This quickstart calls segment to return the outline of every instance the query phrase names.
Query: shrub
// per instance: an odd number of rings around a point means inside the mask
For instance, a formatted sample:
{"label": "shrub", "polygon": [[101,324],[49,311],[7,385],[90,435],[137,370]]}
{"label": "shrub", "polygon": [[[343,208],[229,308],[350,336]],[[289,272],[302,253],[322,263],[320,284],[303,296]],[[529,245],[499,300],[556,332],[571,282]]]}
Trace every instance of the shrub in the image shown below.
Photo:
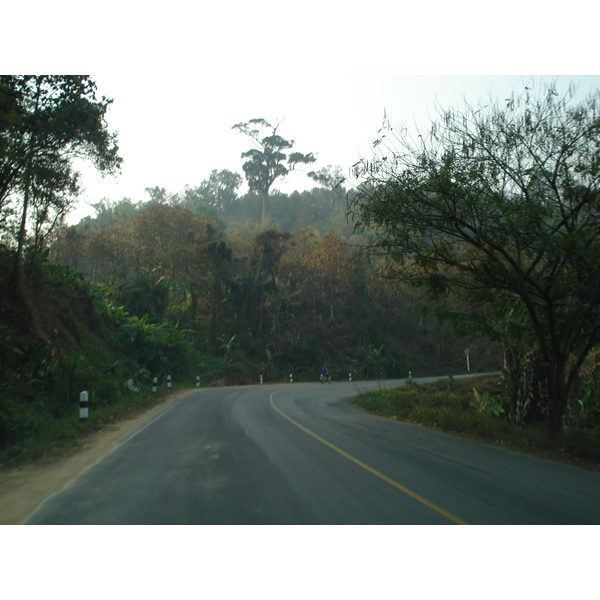
{"label": "shrub", "polygon": [[368,411],[387,417],[404,420],[489,441],[498,442],[518,450],[550,453],[551,458],[571,456],[600,463],[600,428],[572,429],[564,431],[558,441],[549,440],[546,428],[534,425],[525,427],[512,425],[506,420],[503,399],[498,393],[499,378],[469,378],[456,381],[443,379],[431,384],[418,386],[414,384],[393,389],[383,389],[364,393],[354,398],[352,402]]}

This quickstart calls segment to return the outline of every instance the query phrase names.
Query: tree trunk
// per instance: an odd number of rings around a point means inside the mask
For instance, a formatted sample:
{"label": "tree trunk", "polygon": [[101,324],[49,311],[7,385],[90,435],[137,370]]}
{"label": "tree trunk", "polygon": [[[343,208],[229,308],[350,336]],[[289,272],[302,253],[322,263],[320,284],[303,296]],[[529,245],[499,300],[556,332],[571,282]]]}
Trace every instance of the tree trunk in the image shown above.
{"label": "tree trunk", "polygon": [[548,412],[548,419],[549,435],[552,440],[556,440],[559,436],[562,429],[567,406],[568,392],[566,378],[566,360],[561,357],[554,360],[547,368]]}
{"label": "tree trunk", "polygon": [[268,218],[270,217],[270,201],[269,192],[267,191],[263,191],[261,195],[262,195],[262,219],[263,221]]}
{"label": "tree trunk", "polygon": [[520,381],[521,375],[520,369],[521,358],[520,353],[516,347],[505,342],[503,346],[504,352],[504,362],[502,374],[505,398],[508,406],[508,419],[511,424],[515,425],[519,424],[517,418],[518,410]]}
{"label": "tree trunk", "polygon": [[[15,283],[19,280],[22,256],[25,240],[27,216],[31,186],[32,173],[34,152],[36,144],[36,135],[35,130],[30,135],[26,169],[25,174],[25,184],[23,208],[19,234],[17,251],[14,266],[13,273],[11,277],[11,283]],[[41,91],[40,83],[42,78],[40,75],[37,79],[37,88],[35,112],[37,114],[39,106]]]}
{"label": "tree trunk", "polygon": [[[21,222],[19,232],[18,243],[13,270],[10,281],[11,286],[19,280],[23,250],[25,240],[27,216],[31,184],[31,175],[33,158],[32,153],[32,148],[30,148],[30,152],[26,168],[25,181],[25,186]],[[33,145],[33,139],[30,145],[31,147]]]}

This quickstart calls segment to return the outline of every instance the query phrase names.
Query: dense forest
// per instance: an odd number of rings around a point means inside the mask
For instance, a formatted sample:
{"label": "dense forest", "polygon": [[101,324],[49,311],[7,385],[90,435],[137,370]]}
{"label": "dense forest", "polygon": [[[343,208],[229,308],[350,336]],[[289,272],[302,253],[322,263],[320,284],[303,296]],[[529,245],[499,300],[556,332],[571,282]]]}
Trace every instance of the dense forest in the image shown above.
{"label": "dense forest", "polygon": [[[127,398],[132,389],[148,389],[156,379],[163,387],[168,376],[180,384],[200,378],[202,385],[224,385],[279,381],[316,381],[322,365],[327,364],[334,379],[402,377],[466,371],[465,350],[469,346],[471,370],[498,369],[501,365],[499,347],[481,338],[461,340],[450,329],[437,323],[421,293],[394,279],[383,277],[383,262],[365,251],[347,214],[349,190],[345,188],[341,167],[328,166],[310,172],[316,156],[291,151],[294,145],[262,118],[232,126],[255,147],[242,155],[244,176],[226,169],[213,169],[208,178],[173,194],[160,187],[146,188],[146,199],[100,199],[94,206],[95,214],[70,227],[65,224],[79,192],[79,175],[73,168],[74,158],[90,160],[102,173],[116,173],[120,166],[116,136],[108,134],[104,117],[111,100],[96,98],[94,81],[86,77],[3,76],[0,96],[2,135],[0,210],[0,308],[1,364],[0,448],[18,448],[20,441],[40,432],[44,422],[74,416],[80,391],[87,390],[96,409]],[[275,184],[294,168],[304,168],[313,189],[285,194]],[[239,194],[245,180],[248,191]]]}
{"label": "dense forest", "polygon": [[[43,411],[58,418],[76,410],[80,390],[89,390],[95,405],[107,405],[129,393],[124,384],[132,378],[134,387],[149,387],[155,377],[163,387],[168,375],[180,384],[199,376],[203,385],[235,385],[277,381],[316,381],[322,365],[327,364],[334,379],[365,379],[466,372],[465,349],[469,346],[471,370],[499,370],[502,361],[498,346],[483,339],[461,339],[434,319],[420,293],[393,279],[383,277],[376,259],[364,252],[346,220],[346,189],[315,188],[311,191],[272,195],[272,217],[265,227],[256,194],[249,193],[223,208],[204,201],[189,207],[176,196],[164,200],[101,202],[96,206],[97,216],[70,227],[59,227],[41,248],[27,247],[18,291],[4,280],[1,318],[3,342],[3,437],[7,445],[34,431]],[[9,278],[15,251],[5,248],[1,257],[4,277]],[[277,216],[291,225],[286,229]]]}
{"label": "dense forest", "polygon": [[[406,377],[409,371],[425,375],[466,370],[465,345],[427,314],[419,294],[395,280],[382,277],[377,259],[365,253],[346,218],[347,193],[342,185],[329,189],[321,187],[288,195],[273,191],[270,198],[270,220],[265,224],[259,196],[250,192],[239,198],[230,189],[226,199],[208,195],[205,190],[226,189],[216,182],[242,182],[228,171],[216,172],[196,189],[169,196],[163,190],[149,189],[150,200],[134,204],[125,200],[115,203],[98,203],[96,218],[87,218],[77,225],[60,231],[50,249],[49,260],[84,274],[85,280],[95,285],[105,302],[144,322],[145,327],[156,327],[167,322],[184,333],[203,362],[212,364],[210,377],[217,375],[229,383],[257,381],[260,373],[266,381],[289,378],[314,380],[324,362],[337,378],[347,378],[350,372],[357,378]],[[472,350],[474,368],[499,368],[497,353],[481,340]],[[147,369],[154,376],[176,368],[155,358],[143,360],[137,367]]]}
{"label": "dense forest", "polygon": [[[243,174],[214,168],[207,179],[176,192],[149,186],[146,199],[98,199],[94,214],[69,227],[65,219],[76,203],[80,184],[73,160],[90,160],[102,174],[117,174],[121,164],[116,135],[108,133],[104,115],[111,100],[96,98],[95,83],[87,76],[1,76],[0,86],[0,448],[10,448],[39,431],[41,422],[73,415],[81,390],[89,390],[94,407],[108,406],[157,381],[194,382],[198,376],[203,385],[238,385],[278,381],[316,381],[324,363],[336,379],[374,379],[504,370],[505,418],[517,425],[548,423],[553,437],[567,424],[595,428],[598,419],[599,261],[597,200],[598,178],[596,98],[571,110],[568,98],[556,101],[554,91],[536,104],[527,94],[506,107],[484,107],[463,115],[449,112],[429,143],[399,151],[378,139],[373,160],[353,165],[360,185],[349,188],[340,167],[330,165],[314,171],[315,154],[294,152],[294,142],[282,137],[278,127],[261,118],[231,126],[253,147],[241,155]],[[311,189],[286,194],[276,187],[292,170],[304,171]]]}

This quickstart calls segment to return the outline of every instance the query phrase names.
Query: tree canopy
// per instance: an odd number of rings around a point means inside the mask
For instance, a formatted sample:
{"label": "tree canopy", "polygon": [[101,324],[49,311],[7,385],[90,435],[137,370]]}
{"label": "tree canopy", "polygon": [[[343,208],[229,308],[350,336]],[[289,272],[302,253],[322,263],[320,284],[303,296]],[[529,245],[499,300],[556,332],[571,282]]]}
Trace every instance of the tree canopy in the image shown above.
{"label": "tree canopy", "polygon": [[263,219],[269,218],[269,192],[275,180],[286,175],[299,164],[309,164],[315,162],[316,158],[313,153],[305,154],[298,152],[292,152],[288,154],[284,151],[292,149],[295,142],[291,140],[286,140],[277,133],[280,123],[274,126],[262,118],[257,119],[251,119],[247,122],[234,125],[233,129],[250,137],[255,143],[256,147],[245,152],[241,156],[249,159],[242,165],[250,190],[258,193],[262,196],[263,210]]}
{"label": "tree canopy", "polygon": [[89,76],[0,76],[0,201],[0,222],[3,238],[16,237],[17,247],[15,273],[17,272],[25,240],[28,216],[31,211],[35,217],[34,227],[36,236],[41,235],[44,225],[61,223],[79,190],[78,174],[73,168],[73,162],[76,158],[89,160],[104,174],[117,172],[121,164],[115,135],[108,132],[104,118],[111,99],[96,99],[96,85]]}
{"label": "tree canopy", "polygon": [[[590,350],[600,342],[600,161],[598,91],[579,104],[572,104],[575,89],[560,97],[552,86],[536,97],[528,90],[501,103],[491,100],[486,104],[445,111],[428,136],[414,141],[386,124],[380,139],[376,141],[374,160],[358,162],[354,168],[363,181],[350,209],[359,224],[373,227],[372,249],[387,255],[391,272],[416,286],[424,287],[435,300],[442,301],[451,290],[463,307],[445,312],[458,326],[496,338],[504,342],[513,383],[513,419],[546,419],[554,435],[560,429],[570,390],[580,367]],[[533,365],[536,387],[524,392],[525,364]]]}

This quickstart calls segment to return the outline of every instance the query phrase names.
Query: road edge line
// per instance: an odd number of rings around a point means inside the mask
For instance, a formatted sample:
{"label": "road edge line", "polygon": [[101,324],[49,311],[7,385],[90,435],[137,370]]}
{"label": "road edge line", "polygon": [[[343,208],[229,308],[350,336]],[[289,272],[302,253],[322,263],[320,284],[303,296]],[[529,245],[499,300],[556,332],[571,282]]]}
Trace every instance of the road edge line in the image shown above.
{"label": "road edge line", "polygon": [[273,396],[279,391],[275,391],[269,395],[270,404],[274,410],[290,422],[303,431],[339,454],[402,492],[427,507],[433,510],[456,524],[463,525],[468,525],[468,523],[420,495],[366,464],[323,438],[322,438],[287,415],[276,406],[273,401]]}

